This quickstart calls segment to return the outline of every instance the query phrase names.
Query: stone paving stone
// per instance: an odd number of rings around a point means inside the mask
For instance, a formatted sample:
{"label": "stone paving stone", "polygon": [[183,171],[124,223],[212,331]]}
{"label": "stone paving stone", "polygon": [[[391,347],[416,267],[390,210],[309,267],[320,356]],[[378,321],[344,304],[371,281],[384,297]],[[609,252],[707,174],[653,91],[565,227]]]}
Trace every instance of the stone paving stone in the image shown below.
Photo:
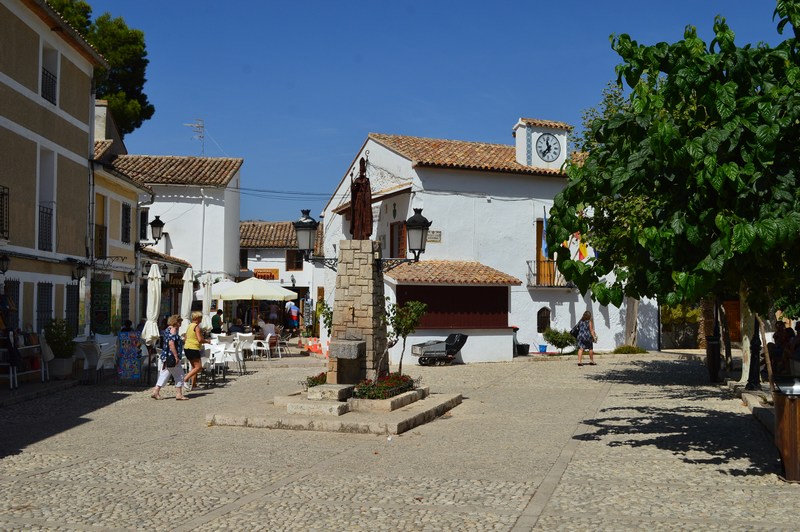
{"label": "stone paving stone", "polygon": [[[524,358],[505,363],[423,368],[409,364],[403,368],[435,393],[464,393],[464,402],[443,417],[388,440],[386,436],[278,431],[240,427],[208,427],[204,418],[209,411],[226,411],[249,417],[268,407],[274,396],[292,393],[306,376],[318,373],[322,364],[301,367],[288,358],[279,366],[264,362],[248,363],[249,375],[231,377],[225,385],[191,392],[191,401],[152,401],[147,390],[110,385],[80,386],[0,409],[0,530],[531,530],[794,530],[800,486],[780,482],[775,445],[738,398],[709,383],[701,362],[673,355],[651,354],[635,356],[597,356],[598,366],[576,367],[574,356],[540,363]],[[177,491],[180,522],[173,523],[164,492]],[[174,389],[166,387],[161,394],[174,398]],[[163,455],[170,445],[176,448],[175,456]]]}

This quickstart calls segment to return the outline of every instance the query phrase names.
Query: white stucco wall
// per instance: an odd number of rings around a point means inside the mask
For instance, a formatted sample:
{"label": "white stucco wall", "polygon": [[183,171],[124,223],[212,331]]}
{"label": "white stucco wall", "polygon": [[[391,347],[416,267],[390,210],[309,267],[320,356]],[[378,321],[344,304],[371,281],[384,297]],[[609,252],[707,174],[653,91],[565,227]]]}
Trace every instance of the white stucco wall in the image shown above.
{"label": "white stucco wall", "polygon": [[278,269],[278,276],[277,280],[271,282],[277,283],[286,288],[291,289],[291,276],[295,276],[295,286],[312,288],[313,284],[313,272],[314,268],[312,264],[304,261],[302,270],[286,270],[286,248],[254,248],[248,250],[248,269],[252,271],[256,269]]}
{"label": "white stucco wall", "polygon": [[208,272],[230,278],[237,277],[239,270],[238,258],[239,246],[239,194],[233,189],[235,183],[238,188],[239,172],[230,183],[228,189],[208,187],[180,186],[152,186],[155,193],[155,202],[149,206],[149,218],[151,222],[158,215],[165,224],[164,229],[165,237],[154,247],[159,251],[185,260],[191,263],[195,273]]}

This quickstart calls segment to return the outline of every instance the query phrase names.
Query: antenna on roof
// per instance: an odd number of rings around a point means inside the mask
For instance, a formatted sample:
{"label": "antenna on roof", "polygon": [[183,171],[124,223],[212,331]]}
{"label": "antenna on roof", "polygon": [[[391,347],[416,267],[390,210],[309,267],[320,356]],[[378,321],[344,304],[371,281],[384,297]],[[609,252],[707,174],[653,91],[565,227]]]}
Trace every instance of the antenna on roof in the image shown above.
{"label": "antenna on roof", "polygon": [[184,124],[183,125],[191,128],[195,134],[192,138],[193,140],[196,139],[201,141],[201,156],[204,156],[204,149],[205,131],[204,120],[198,118],[194,123]]}

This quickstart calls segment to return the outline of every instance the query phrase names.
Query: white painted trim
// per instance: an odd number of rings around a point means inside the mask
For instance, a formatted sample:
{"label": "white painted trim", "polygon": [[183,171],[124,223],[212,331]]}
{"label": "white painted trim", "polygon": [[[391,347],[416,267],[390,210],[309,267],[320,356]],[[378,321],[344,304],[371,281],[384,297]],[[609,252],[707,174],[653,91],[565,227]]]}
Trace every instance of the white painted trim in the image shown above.
{"label": "white painted trim", "polygon": [[23,127],[16,123],[9,120],[5,116],[0,116],[0,126],[47,149],[54,151],[57,155],[61,155],[80,165],[85,165],[88,171],[89,165],[88,154],[85,156],[67,150],[62,146]]}
{"label": "white painted trim", "polygon": [[[4,73],[0,72],[0,83],[4,84],[19,94],[27,98],[36,104],[65,120],[82,131],[88,133],[90,129],[90,125],[81,121],[45,99],[37,92],[32,91],[17,82]],[[39,85],[41,85],[41,69],[39,69],[39,74],[37,78]]]}

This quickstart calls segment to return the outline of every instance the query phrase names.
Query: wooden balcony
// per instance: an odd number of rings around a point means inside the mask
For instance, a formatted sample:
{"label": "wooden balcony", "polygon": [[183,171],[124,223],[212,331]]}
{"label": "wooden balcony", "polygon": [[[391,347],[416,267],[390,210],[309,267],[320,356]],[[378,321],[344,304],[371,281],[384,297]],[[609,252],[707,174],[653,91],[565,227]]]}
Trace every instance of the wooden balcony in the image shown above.
{"label": "wooden balcony", "polygon": [[537,259],[539,260],[526,261],[528,269],[527,274],[527,287],[532,288],[574,288],[574,284],[566,281],[561,273],[557,270],[555,260],[545,259]]}

